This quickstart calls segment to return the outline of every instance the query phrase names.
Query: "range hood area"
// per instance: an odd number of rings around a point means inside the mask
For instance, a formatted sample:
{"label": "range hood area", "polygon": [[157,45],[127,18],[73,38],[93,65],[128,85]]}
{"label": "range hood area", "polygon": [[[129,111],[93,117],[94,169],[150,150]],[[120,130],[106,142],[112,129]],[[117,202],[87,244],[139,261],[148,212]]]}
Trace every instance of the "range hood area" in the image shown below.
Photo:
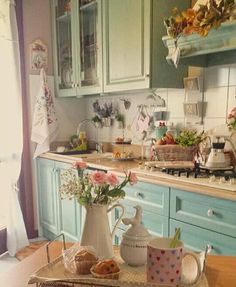
{"label": "range hood area", "polygon": [[[236,63],[236,20],[233,21],[225,22],[217,29],[212,29],[206,37],[202,37],[197,34],[193,34],[188,36],[181,36],[177,41],[177,46],[180,50],[180,55],[179,64],[194,66],[204,67],[218,65],[222,65]],[[162,38],[164,44],[168,49],[168,54],[166,58],[169,63],[173,65],[172,56],[176,49],[175,40],[167,35]]]}

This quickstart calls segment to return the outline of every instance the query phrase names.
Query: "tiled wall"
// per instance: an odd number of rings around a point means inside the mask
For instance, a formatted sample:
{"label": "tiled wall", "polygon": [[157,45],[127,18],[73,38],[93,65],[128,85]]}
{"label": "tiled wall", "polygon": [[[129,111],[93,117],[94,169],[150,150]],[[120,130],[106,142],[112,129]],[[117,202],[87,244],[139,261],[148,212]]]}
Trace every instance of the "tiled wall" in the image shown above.
{"label": "tiled wall", "polygon": [[[236,65],[229,66],[221,66],[202,69],[198,69],[194,68],[190,69],[190,76],[197,75],[201,75],[203,80],[203,90],[201,93],[197,92],[192,92],[186,93],[184,89],[167,89],[157,90],[157,94],[163,98],[166,102],[167,108],[169,115],[168,123],[172,122],[179,127],[188,125],[189,122],[199,130],[207,130],[224,125],[223,126],[224,131],[226,127],[226,118],[228,113],[236,104]],[[132,138],[134,143],[141,143],[142,134],[137,129],[136,124],[139,113],[138,112],[138,106],[144,104],[148,106],[144,112],[152,115],[154,108],[151,107],[155,102],[151,100],[147,99],[148,94],[134,92],[133,94],[126,94],[98,97],[88,97],[85,99],[86,105],[86,118],[92,118],[94,114],[93,111],[92,104],[97,98],[101,104],[108,102],[112,102],[114,106],[118,107],[121,113],[125,115],[126,122],[125,135],[126,138]],[[203,119],[203,123],[199,123],[201,118],[189,118],[184,117],[183,102],[200,101],[202,100],[208,104],[207,105],[205,116]],[[122,136],[122,130],[117,129],[115,122],[112,127],[104,127],[99,130],[98,137],[99,140],[108,141],[114,141],[115,137]],[[131,102],[131,106],[129,110],[125,110],[122,99],[129,99]],[[96,132],[91,128],[90,131],[90,138],[96,139]],[[152,136],[155,134],[151,134],[148,136]],[[158,110],[161,108],[155,108]]]}

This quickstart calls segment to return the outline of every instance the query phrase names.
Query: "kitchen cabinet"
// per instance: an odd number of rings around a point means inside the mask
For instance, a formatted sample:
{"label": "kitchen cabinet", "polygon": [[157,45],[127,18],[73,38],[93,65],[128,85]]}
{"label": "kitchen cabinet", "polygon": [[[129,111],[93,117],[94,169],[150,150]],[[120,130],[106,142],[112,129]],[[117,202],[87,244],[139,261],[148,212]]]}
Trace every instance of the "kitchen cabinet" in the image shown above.
{"label": "kitchen cabinet", "polygon": [[215,254],[236,255],[236,223],[235,225],[236,209],[235,202],[231,201],[207,196],[175,189],[171,189],[170,204],[170,234],[174,234],[176,226],[181,228],[181,238],[185,243],[188,246],[193,249],[199,249],[204,250],[206,244],[210,246],[211,253]]}
{"label": "kitchen cabinet", "polygon": [[39,158],[37,161],[37,170],[39,213],[39,221],[41,229],[42,236],[51,240],[55,238],[58,234],[63,233],[68,241],[78,241],[80,237],[81,229],[81,208],[74,198],[73,200],[66,199],[60,200],[59,188],[62,183],[61,179],[61,175],[65,170],[70,168],[70,164],[44,159]]}
{"label": "kitchen cabinet", "polygon": [[161,39],[166,32],[163,22],[164,17],[168,17],[173,6],[178,6],[180,10],[190,6],[190,1],[173,1],[151,0],[71,0],[69,8],[67,0],[52,0],[52,22],[54,61],[54,71],[57,97],[79,97],[84,95],[152,88],[176,88],[183,87],[183,77],[187,75],[187,67],[177,69],[166,63],[166,50]]}
{"label": "kitchen cabinet", "polygon": [[162,37],[166,32],[163,21],[164,17],[168,17],[175,6],[182,10],[190,7],[190,1],[135,0],[127,0],[123,1],[115,0],[104,0],[103,14],[104,16],[103,21],[104,31],[103,36],[104,52],[103,56],[104,76],[104,92],[113,92],[127,90],[151,88],[178,88],[183,87],[183,79],[187,74],[187,68],[183,67],[177,70],[173,67],[167,64],[165,59],[166,55],[166,50],[162,42]]}
{"label": "kitchen cabinet", "polygon": [[[181,238],[184,242],[186,247],[195,250],[204,250],[207,244],[212,254],[236,255],[236,208],[235,201],[215,197],[156,184],[147,183],[139,181],[135,186],[127,185],[125,188],[126,195],[124,199],[119,202],[125,206],[125,217],[133,217],[135,214],[134,206],[139,205],[143,208],[143,223],[153,236],[173,236],[177,227],[181,227]],[[74,200],[61,200],[59,196],[58,189],[61,183],[61,173],[66,169],[70,168],[70,164],[57,161],[40,158],[37,161],[37,170],[39,209],[39,220],[42,231],[42,235],[48,239],[52,239],[63,231],[68,241],[75,241],[79,240],[82,228],[84,218],[81,206]],[[121,241],[123,232],[128,228],[121,223],[115,233],[114,243],[118,245]],[[119,207],[112,209],[111,216],[111,225],[114,226],[116,221],[119,217],[121,211]]]}
{"label": "kitchen cabinet", "polygon": [[102,32],[101,27],[102,23],[101,12],[101,0],[70,0],[53,0],[51,8],[52,12],[53,51],[54,71],[56,91],[56,95],[59,97],[79,97],[83,95],[102,93]]}
{"label": "kitchen cabinet", "polygon": [[[138,184],[134,186],[125,186],[126,198],[119,202],[124,205],[125,209],[125,213],[124,217],[133,217],[135,213],[135,209],[133,207],[137,205],[141,206],[143,210],[142,221],[144,225],[149,231],[151,235],[160,237],[163,236],[168,236],[169,230],[169,189],[170,188],[166,187],[142,182],[138,182]],[[122,234],[128,227],[123,224],[120,224],[115,233],[114,243],[119,244],[122,238]],[[112,213],[112,223],[113,227],[120,214],[120,209],[116,207]]]}

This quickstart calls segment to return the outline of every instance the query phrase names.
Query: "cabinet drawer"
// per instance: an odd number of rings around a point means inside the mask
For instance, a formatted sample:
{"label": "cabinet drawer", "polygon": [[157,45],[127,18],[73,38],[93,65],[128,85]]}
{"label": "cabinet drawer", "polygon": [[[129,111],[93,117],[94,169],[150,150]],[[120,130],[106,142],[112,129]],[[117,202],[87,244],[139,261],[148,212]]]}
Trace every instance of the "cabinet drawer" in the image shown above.
{"label": "cabinet drawer", "polygon": [[[168,229],[169,231],[168,224],[168,217],[162,216],[156,213],[154,213],[144,208],[143,204],[139,204],[139,205],[143,207],[142,222],[152,235],[155,236],[161,237],[162,236],[168,236]],[[121,203],[125,206],[125,212],[124,217],[133,217],[135,214],[135,210],[133,207],[138,203],[135,201],[125,200],[125,201]],[[120,214],[120,209],[116,207],[112,215],[112,224],[114,227],[114,225]],[[129,227],[121,223],[119,226],[120,229],[125,230]]]}
{"label": "cabinet drawer", "polygon": [[208,229],[231,236],[236,237],[236,202],[231,201],[207,196],[194,193],[181,191],[176,189],[171,189],[170,213],[170,217],[184,222],[189,223]]}
{"label": "cabinet drawer", "polygon": [[169,214],[169,188],[167,187],[151,184],[140,182],[137,185],[133,186],[126,186],[125,190],[127,197],[125,198],[135,200],[136,204],[142,205],[143,208],[150,211],[163,215],[168,216]]}
{"label": "cabinet drawer", "polygon": [[180,227],[181,231],[180,238],[184,243],[185,247],[193,250],[200,251],[204,251],[207,245],[211,246],[210,254],[236,255],[236,238],[224,235],[214,232],[198,227],[178,221],[170,219],[170,236],[173,236],[176,228]]}

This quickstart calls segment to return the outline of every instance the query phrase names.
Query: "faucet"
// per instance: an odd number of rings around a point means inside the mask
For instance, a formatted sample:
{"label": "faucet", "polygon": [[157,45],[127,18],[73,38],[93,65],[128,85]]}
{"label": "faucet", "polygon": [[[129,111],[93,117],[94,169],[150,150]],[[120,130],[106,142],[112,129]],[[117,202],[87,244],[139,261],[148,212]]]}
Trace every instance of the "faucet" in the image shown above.
{"label": "faucet", "polygon": [[76,133],[78,137],[81,131],[81,128],[84,124],[89,123],[87,124],[92,124],[96,129],[96,139],[95,146],[96,144],[95,150],[96,148],[97,153],[101,153],[103,152],[102,147],[102,143],[98,143],[98,128],[92,120],[88,119],[85,119],[80,122],[79,123],[77,127],[77,129]]}

